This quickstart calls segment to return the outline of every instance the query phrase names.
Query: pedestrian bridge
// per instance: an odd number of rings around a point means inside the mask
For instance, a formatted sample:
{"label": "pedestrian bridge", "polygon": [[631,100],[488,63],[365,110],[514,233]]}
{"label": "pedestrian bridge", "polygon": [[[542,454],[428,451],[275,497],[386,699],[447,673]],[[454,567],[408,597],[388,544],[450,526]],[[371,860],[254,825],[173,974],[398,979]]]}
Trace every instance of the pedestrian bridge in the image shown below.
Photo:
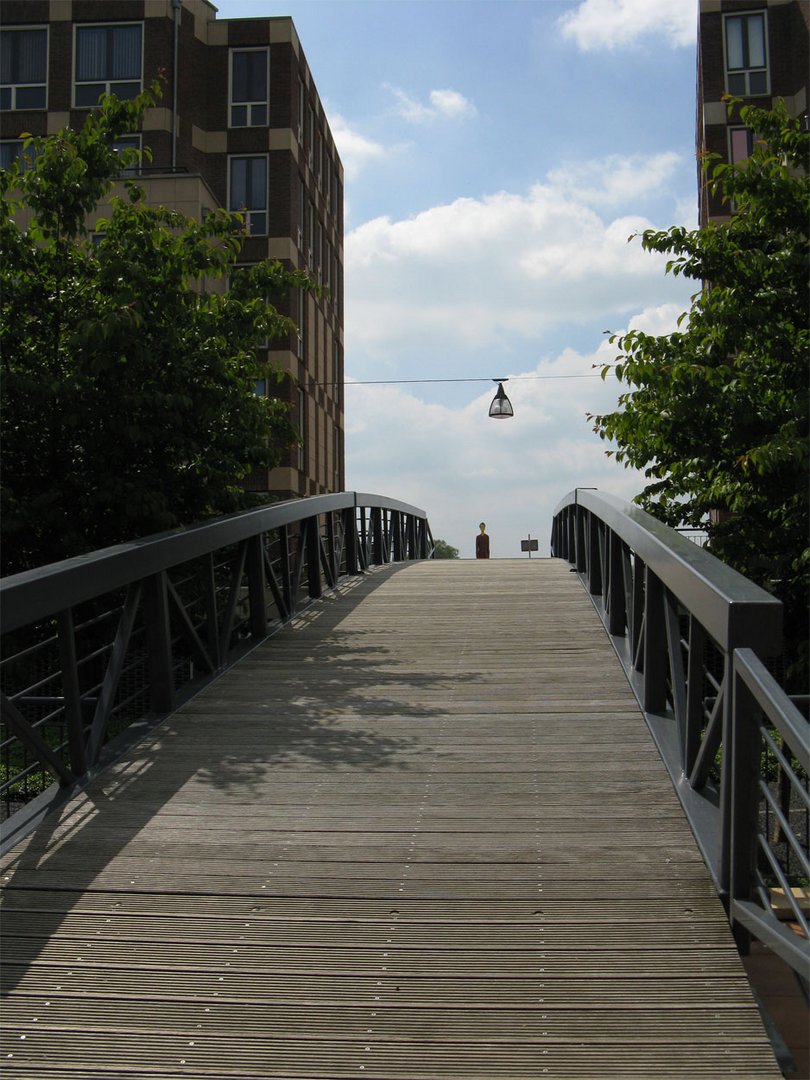
{"label": "pedestrian bridge", "polygon": [[552,560],[433,561],[428,523],[416,509],[364,495],[304,500],[5,580],[4,628],[16,649],[4,661],[5,783],[14,811],[6,822],[3,863],[3,1067],[9,1077],[151,1080],[168,1077],[311,1078],[776,1077],[780,1074],[737,952],[752,933],[805,971],[807,924],[798,908],[803,940],[776,919],[769,897],[806,859],[806,836],[793,829],[795,804],[806,805],[807,724],[770,678],[761,660],[778,644],[779,605],[696,547],[606,496],[581,492],[563,500],[555,520]]}

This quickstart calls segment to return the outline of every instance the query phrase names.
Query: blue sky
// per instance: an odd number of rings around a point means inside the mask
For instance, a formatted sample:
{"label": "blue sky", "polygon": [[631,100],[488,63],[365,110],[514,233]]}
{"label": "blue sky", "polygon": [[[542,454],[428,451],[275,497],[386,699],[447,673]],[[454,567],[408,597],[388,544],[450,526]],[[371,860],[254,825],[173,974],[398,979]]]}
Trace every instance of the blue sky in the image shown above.
{"label": "blue sky", "polygon": [[[614,355],[604,333],[637,326],[659,334],[672,330],[696,285],[666,276],[663,261],[627,238],[643,228],[696,223],[695,110],[696,0],[298,0],[276,5],[262,0],[220,0],[219,18],[290,15],[296,26],[345,167],[345,335],[347,488],[402,498],[427,510],[434,533],[472,557],[478,522],[486,520],[494,557],[520,557],[520,539],[532,534],[547,554],[552,508],[573,487],[590,485],[630,499],[644,479],[612,463],[585,416],[612,409],[618,385],[593,377],[593,365]],[[507,376],[515,419],[491,421],[486,413],[498,376]],[[398,382],[369,386],[370,380],[482,380],[465,382]]]}

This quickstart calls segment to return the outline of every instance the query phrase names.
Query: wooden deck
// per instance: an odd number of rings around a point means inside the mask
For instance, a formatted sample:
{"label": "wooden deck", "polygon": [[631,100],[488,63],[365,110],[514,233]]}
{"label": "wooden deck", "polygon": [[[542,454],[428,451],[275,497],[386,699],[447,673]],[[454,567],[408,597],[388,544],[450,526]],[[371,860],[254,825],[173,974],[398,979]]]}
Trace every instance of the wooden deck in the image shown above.
{"label": "wooden deck", "polygon": [[385,568],[346,587],[261,647],[179,712],[4,862],[2,1069],[7,1077],[144,1080],[173,1077],[260,1078],[562,1078],[566,1077],[771,1078],[780,1076],[715,893],[641,715],[590,602],[565,563],[536,560],[425,563]]}

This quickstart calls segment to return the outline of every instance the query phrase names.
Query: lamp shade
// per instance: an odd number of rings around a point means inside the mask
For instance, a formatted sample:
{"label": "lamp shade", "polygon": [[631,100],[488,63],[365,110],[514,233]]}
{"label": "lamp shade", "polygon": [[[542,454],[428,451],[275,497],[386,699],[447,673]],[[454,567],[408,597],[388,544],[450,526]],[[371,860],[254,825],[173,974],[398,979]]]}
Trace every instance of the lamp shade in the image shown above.
{"label": "lamp shade", "polygon": [[512,418],[514,414],[512,405],[505,392],[503,387],[502,382],[498,382],[498,389],[489,409],[489,416],[492,418]]}

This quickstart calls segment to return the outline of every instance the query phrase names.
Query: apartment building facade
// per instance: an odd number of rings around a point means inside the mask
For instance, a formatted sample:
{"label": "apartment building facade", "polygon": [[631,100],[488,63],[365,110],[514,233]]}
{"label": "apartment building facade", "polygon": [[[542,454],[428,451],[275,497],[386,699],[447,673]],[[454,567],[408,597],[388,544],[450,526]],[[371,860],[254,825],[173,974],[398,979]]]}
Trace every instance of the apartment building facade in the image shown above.
{"label": "apartment building facade", "polygon": [[[288,376],[271,392],[289,403],[302,440],[277,469],[252,474],[246,485],[288,499],[344,489],[343,356],[343,169],[312,75],[291,18],[283,17],[217,20],[215,7],[206,0],[4,0],[0,9],[0,165],[19,152],[21,133],[52,134],[67,126],[78,127],[106,91],[129,100],[159,77],[163,82],[163,96],[157,107],[148,110],[142,130],[125,141],[152,153],[138,173],[149,203],[170,206],[198,219],[217,206],[244,212],[248,228],[239,263],[279,258],[288,268],[305,269],[324,287],[322,297],[293,292],[278,306],[300,329],[287,340],[270,342],[265,358]],[[258,380],[255,392],[266,395],[270,381]]]}
{"label": "apartment building facade", "polygon": [[699,0],[696,139],[698,158],[699,220],[702,226],[713,220],[727,220],[730,211],[710,194],[700,163],[705,153],[718,153],[726,162],[735,163],[749,157],[752,147],[752,134],[743,124],[737,108],[730,117],[723,95],[741,98],[744,103],[769,109],[779,97],[784,100],[790,113],[807,121],[810,72],[810,3],[806,0]]}

